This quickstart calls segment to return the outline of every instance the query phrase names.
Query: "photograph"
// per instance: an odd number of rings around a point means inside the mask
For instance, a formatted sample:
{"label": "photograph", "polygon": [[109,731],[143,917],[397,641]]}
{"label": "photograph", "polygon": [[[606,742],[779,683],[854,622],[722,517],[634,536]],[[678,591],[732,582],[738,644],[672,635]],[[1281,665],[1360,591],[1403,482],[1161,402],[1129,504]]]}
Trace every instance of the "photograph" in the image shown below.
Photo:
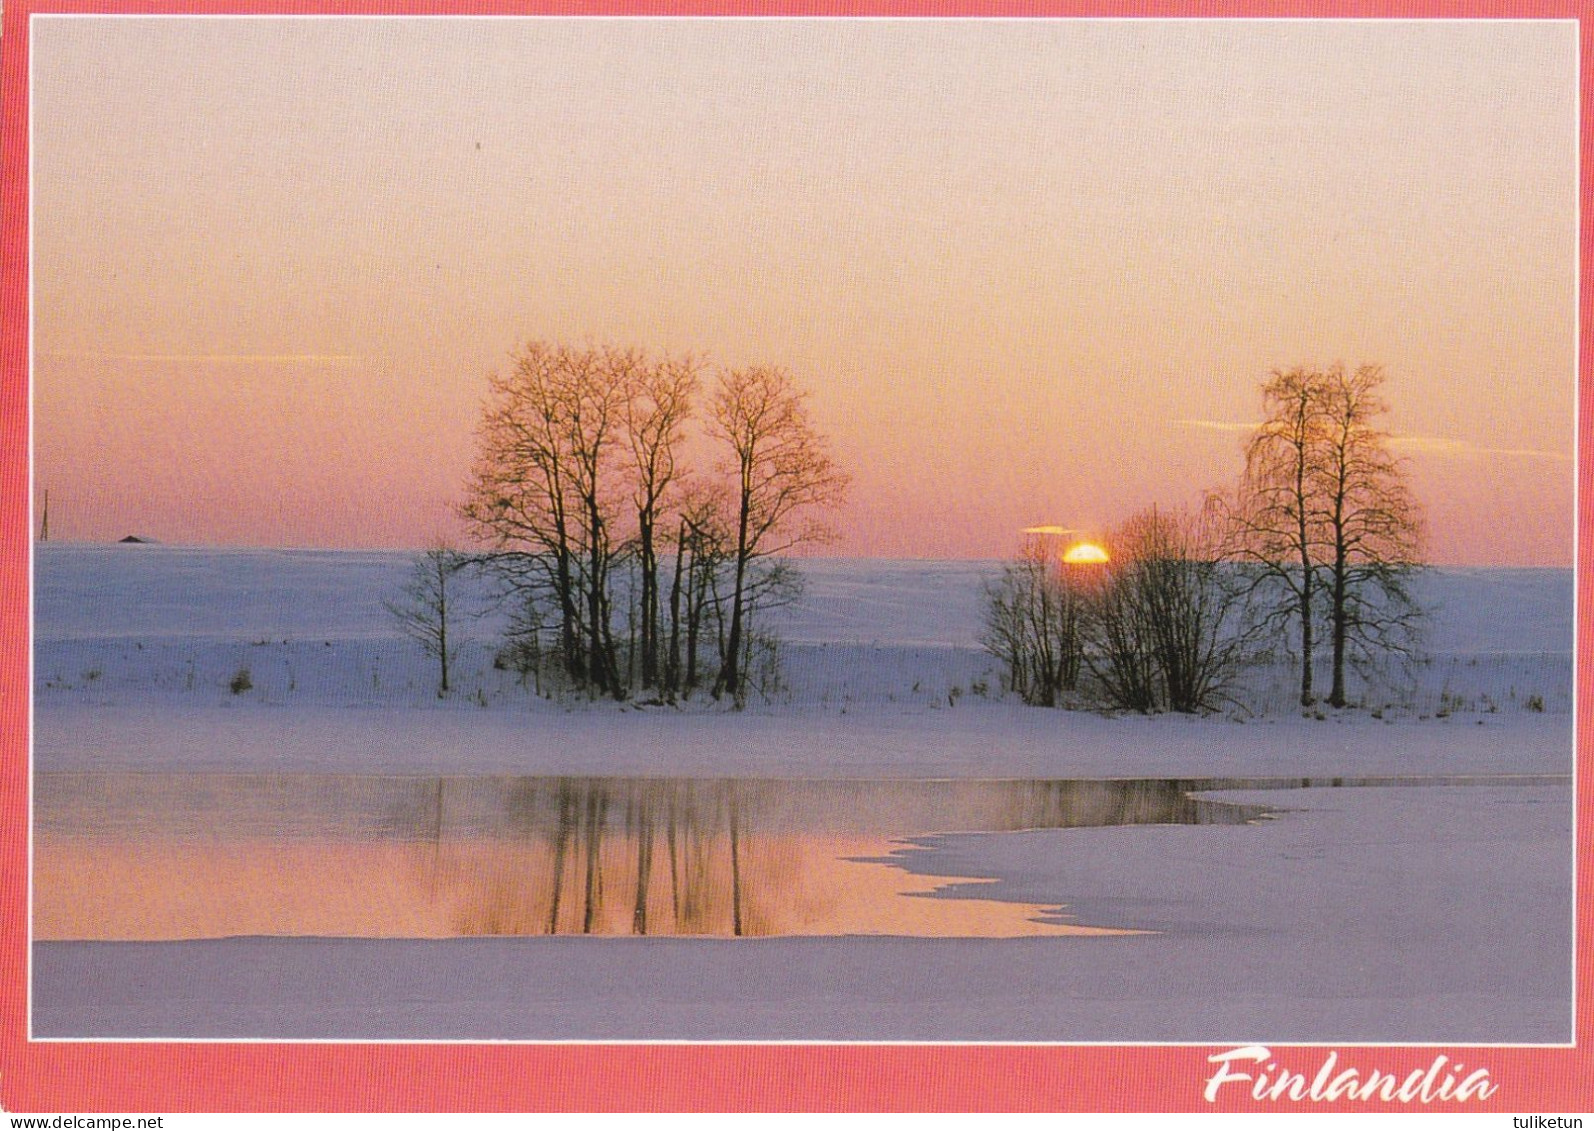
{"label": "photograph", "polygon": [[[0,1105],[9,1110],[1123,1110],[1589,1111],[1587,786],[1579,774],[1579,463],[1584,30],[1578,18],[1112,18],[1100,12],[526,10],[63,3],[7,1],[5,24],[5,1013]],[[424,1064],[428,1080],[390,1094],[378,1075]]]}

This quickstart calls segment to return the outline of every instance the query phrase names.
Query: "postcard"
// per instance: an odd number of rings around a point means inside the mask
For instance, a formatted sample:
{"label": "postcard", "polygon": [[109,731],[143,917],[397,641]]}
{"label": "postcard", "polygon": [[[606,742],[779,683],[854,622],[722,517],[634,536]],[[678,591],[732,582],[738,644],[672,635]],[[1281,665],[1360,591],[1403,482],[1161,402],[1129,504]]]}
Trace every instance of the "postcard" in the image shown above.
{"label": "postcard", "polygon": [[1489,19],[1363,8],[1209,18],[1195,8],[552,6],[20,2],[4,11],[4,1010],[0,1102],[8,1111],[1451,1111],[1559,1118],[1590,1110],[1586,671],[1578,666],[1585,25],[1572,5]]}

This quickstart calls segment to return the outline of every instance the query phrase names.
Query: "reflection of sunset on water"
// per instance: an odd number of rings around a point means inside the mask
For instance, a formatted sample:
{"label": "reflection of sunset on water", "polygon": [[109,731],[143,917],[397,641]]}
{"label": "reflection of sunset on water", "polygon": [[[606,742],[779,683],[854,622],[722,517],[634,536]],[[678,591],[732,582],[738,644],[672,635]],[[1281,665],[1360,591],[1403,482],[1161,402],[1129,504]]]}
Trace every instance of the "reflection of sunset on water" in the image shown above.
{"label": "reflection of sunset on water", "polygon": [[[1066,909],[969,896],[970,876],[938,876],[921,836],[953,830],[993,832],[1143,823],[1238,823],[1261,810],[1193,800],[1177,782],[999,781],[750,781],[535,778],[386,778],[353,776],[40,774],[33,930],[39,939],[162,939],[265,935],[437,937],[492,935],[891,935],[941,937],[1120,934],[1109,925],[1068,924]],[[957,896],[937,896],[955,882]]]}
{"label": "reflection of sunset on water", "polygon": [[553,854],[548,847],[476,842],[438,846],[412,843],[253,843],[225,847],[48,840],[39,845],[35,938],[142,940],[288,935],[414,938],[544,934],[734,936],[733,898],[740,889],[742,935],[883,935],[937,937],[1002,937],[1139,933],[1057,923],[1056,908],[987,899],[925,898],[950,881],[872,862],[901,846],[882,841],[780,837],[741,845],[738,885],[725,850],[685,850],[674,872],[663,858],[646,885],[646,930],[636,930],[638,873],[635,844],[606,845],[599,855],[589,922],[584,857],[567,859],[553,932]]}

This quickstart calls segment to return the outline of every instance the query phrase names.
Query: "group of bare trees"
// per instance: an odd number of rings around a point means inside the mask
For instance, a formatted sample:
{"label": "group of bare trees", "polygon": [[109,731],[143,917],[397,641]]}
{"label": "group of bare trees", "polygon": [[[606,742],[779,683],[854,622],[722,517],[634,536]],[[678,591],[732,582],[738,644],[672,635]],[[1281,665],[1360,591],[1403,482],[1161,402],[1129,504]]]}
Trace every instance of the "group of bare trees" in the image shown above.
{"label": "group of bare trees", "polygon": [[[841,501],[846,488],[791,376],[778,368],[710,369],[694,357],[658,357],[636,349],[533,342],[513,353],[508,371],[490,378],[463,515],[483,550],[467,556],[438,546],[420,557],[400,600],[387,604],[403,630],[439,661],[440,694],[449,689],[451,578],[468,566],[489,572],[509,606],[508,639],[499,657],[528,675],[619,699],[643,689],[670,701],[703,688],[743,703],[760,641],[759,614],[793,597],[800,583],[785,554],[827,536],[824,511]],[[1051,706],[1080,702],[1141,711],[1208,712],[1232,698],[1237,672],[1250,655],[1285,640],[1299,663],[1301,704],[1315,703],[1315,666],[1326,635],[1333,707],[1348,703],[1347,669],[1413,655],[1421,613],[1409,584],[1420,565],[1422,518],[1382,428],[1381,367],[1276,370],[1262,386],[1264,419],[1247,440],[1243,473],[1233,490],[1210,493],[1199,513],[1148,508],[1111,533],[1100,561],[1065,562],[1044,535],[1032,541],[987,591],[984,644],[1004,664],[1008,687],[1027,702]],[[689,466],[708,449],[710,472]]]}
{"label": "group of bare trees", "polygon": [[1300,667],[1300,703],[1314,704],[1314,668],[1322,632],[1328,634],[1331,670],[1330,706],[1348,705],[1346,668],[1408,658],[1415,652],[1422,613],[1409,584],[1421,564],[1422,516],[1378,422],[1387,409],[1379,393],[1386,377],[1378,365],[1349,370],[1337,365],[1326,370],[1299,368],[1274,372],[1262,387],[1265,418],[1246,443],[1244,471],[1235,490],[1211,493],[1199,514],[1149,508],[1106,538],[1106,561],[1068,564],[1043,540],[1033,541],[987,592],[985,647],[1003,662],[1009,687],[1027,702],[1052,706],[1068,701],[1139,711],[1207,712],[1234,698],[1237,674],[1249,657],[1287,639]]}
{"label": "group of bare trees", "polygon": [[1245,471],[1229,512],[1232,525],[1231,553],[1247,566],[1268,611],[1268,621],[1277,628],[1295,624],[1300,670],[1300,703],[1314,703],[1314,667],[1318,626],[1327,627],[1331,653],[1330,706],[1346,705],[1346,666],[1411,654],[1421,613],[1408,584],[1420,562],[1422,518],[1378,421],[1388,409],[1379,392],[1386,379],[1382,368],[1371,364],[1349,372],[1341,365],[1322,371],[1298,368],[1274,373],[1262,388],[1266,418],[1247,444]]}
{"label": "group of bare trees", "polygon": [[1196,515],[1151,508],[1134,516],[1104,540],[1102,560],[1065,561],[1047,536],[1031,538],[1020,556],[987,591],[984,643],[1004,664],[1008,686],[1030,704],[1050,706],[1072,703],[1141,711],[1199,712],[1216,709],[1229,697],[1245,637],[1242,627],[1243,588],[1215,554],[1215,529],[1211,509]]}
{"label": "group of bare trees", "polygon": [[[512,355],[509,370],[492,376],[478,432],[478,451],[461,513],[484,551],[471,560],[496,578],[512,612],[505,654],[523,671],[616,699],[646,688],[670,701],[701,686],[743,702],[759,613],[796,593],[796,577],[781,555],[799,545],[826,537],[822,511],[840,501],[846,487],[806,409],[804,395],[790,375],[779,368],[710,369],[697,359],[652,356],[642,350],[531,341]],[[687,452],[712,447],[713,472],[691,468]],[[697,416],[707,382],[706,416]]]}
{"label": "group of bare trees", "polygon": [[1005,665],[1008,688],[1032,705],[1058,706],[1064,696],[1077,690],[1083,656],[1083,625],[1091,595],[1080,574],[1072,573],[1057,556],[1046,535],[1036,535],[1027,542],[1018,558],[1004,567],[1001,577],[987,588],[984,646]]}
{"label": "group of bare trees", "polygon": [[1242,590],[1215,554],[1218,536],[1211,509],[1195,514],[1151,509],[1129,519],[1109,541],[1110,555],[1097,599],[1087,663],[1109,703],[1134,710],[1193,713],[1214,709],[1232,697],[1233,684],[1244,643]]}

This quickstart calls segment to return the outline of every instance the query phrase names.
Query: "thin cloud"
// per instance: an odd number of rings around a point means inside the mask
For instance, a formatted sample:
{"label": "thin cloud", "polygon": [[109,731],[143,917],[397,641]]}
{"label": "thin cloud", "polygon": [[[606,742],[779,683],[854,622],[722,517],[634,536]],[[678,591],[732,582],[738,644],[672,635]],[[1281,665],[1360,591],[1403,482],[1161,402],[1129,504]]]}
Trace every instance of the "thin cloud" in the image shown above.
{"label": "thin cloud", "polygon": [[1225,433],[1247,433],[1255,431],[1260,425],[1254,423],[1247,423],[1194,419],[1177,419],[1173,421],[1175,425]]}
{"label": "thin cloud", "polygon": [[[1573,458],[1568,454],[1538,449],[1489,447],[1444,437],[1400,434],[1388,436],[1389,447],[1403,452],[1454,457],[1480,457],[1532,459],[1568,462]],[[1261,426],[1255,423],[1192,419],[1177,419],[1172,422],[1178,426],[1230,434],[1252,433]]]}
{"label": "thin cloud", "polygon": [[1417,453],[1464,457],[1501,457],[1546,460],[1568,462],[1572,457],[1568,454],[1536,449],[1486,447],[1462,441],[1439,437],[1408,435],[1394,435],[1389,440],[1389,446],[1399,450]]}
{"label": "thin cloud", "polygon": [[1068,528],[1052,525],[1040,525],[1024,528],[1021,532],[1025,534],[1046,535],[1065,535],[1079,532],[1075,528]]}
{"label": "thin cloud", "polygon": [[187,363],[194,364],[293,364],[338,365],[357,363],[365,359],[358,355],[336,354],[181,354],[135,353],[57,352],[44,352],[39,356],[55,359],[131,362]]}

